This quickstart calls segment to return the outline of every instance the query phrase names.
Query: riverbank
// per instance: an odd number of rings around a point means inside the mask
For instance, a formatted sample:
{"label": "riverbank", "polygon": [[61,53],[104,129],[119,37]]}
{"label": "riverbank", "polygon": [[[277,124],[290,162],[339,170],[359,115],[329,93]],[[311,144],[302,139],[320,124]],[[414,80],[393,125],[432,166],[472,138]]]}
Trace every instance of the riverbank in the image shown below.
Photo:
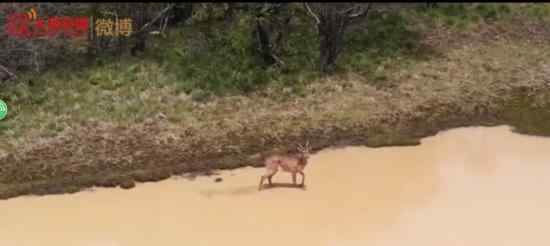
{"label": "riverbank", "polygon": [[[287,88],[269,87],[247,95],[213,96],[201,102],[171,86],[157,87],[150,86],[145,90],[89,90],[82,97],[98,99],[88,103],[100,109],[88,113],[115,110],[128,104],[120,118],[131,118],[134,104],[147,107],[150,113],[143,122],[108,121],[81,114],[86,120],[67,128],[54,137],[48,136],[33,137],[18,144],[0,159],[0,198],[5,199],[22,195],[68,193],[95,186],[132,188],[135,182],[157,181],[179,174],[208,174],[217,169],[228,169],[245,166],[261,166],[261,155],[275,151],[288,151],[294,149],[297,144],[309,140],[314,150],[341,145],[366,145],[372,147],[394,145],[415,145],[420,138],[434,134],[441,130],[462,126],[508,124],[525,134],[550,135],[550,127],[546,124],[550,119],[550,64],[546,61],[550,54],[550,46],[547,42],[550,31],[545,25],[534,25],[524,31],[536,30],[535,34],[518,36],[518,32],[487,26],[471,34],[457,32],[439,36],[443,30],[438,30],[423,39],[433,52],[429,58],[397,66],[393,63],[381,63],[375,71],[384,71],[365,76],[349,72]],[[79,105],[70,101],[80,88],[72,86],[63,92],[68,100],[51,105],[52,109],[63,112]],[[45,119],[54,119],[56,129],[64,116],[71,117],[72,111],[58,116],[49,112],[39,112]],[[144,81],[159,79],[145,72],[139,72],[138,76],[145,76]],[[29,114],[32,120],[38,120],[36,115]],[[48,128],[48,124],[36,129]]]}
{"label": "riverbank", "polygon": [[[219,171],[215,177],[198,177],[193,180],[176,177],[159,182],[139,184],[131,191],[109,188],[97,188],[76,194],[39,197],[24,197],[0,201],[0,211],[10,211],[2,215],[0,245],[52,246],[117,245],[148,246],[152,244],[169,245],[180,245],[183,240],[189,245],[216,245],[237,242],[242,246],[257,245],[369,245],[390,246],[405,245],[455,245],[458,237],[462,245],[499,245],[513,246],[515,242],[530,242],[534,245],[546,245],[549,241],[545,228],[550,227],[550,197],[546,196],[550,180],[550,155],[541,149],[550,149],[550,138],[525,136],[511,132],[509,127],[467,127],[441,132],[434,136],[421,139],[422,144],[417,146],[380,148],[350,147],[324,150],[312,155],[306,171],[306,189],[291,186],[291,174],[280,172],[273,179],[273,184],[258,192],[258,180],[264,169],[250,167]],[[268,240],[274,231],[283,236]],[[503,219],[522,223],[501,223]],[[450,229],[456,237],[447,236]],[[471,217],[484,218],[472,222]]]}

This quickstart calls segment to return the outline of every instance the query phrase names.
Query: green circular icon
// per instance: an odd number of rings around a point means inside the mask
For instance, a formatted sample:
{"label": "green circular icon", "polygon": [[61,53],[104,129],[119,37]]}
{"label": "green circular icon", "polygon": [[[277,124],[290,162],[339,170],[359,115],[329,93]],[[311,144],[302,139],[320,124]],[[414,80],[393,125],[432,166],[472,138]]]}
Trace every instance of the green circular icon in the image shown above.
{"label": "green circular icon", "polygon": [[0,120],[4,119],[6,117],[8,110],[7,104],[2,100],[0,98]]}

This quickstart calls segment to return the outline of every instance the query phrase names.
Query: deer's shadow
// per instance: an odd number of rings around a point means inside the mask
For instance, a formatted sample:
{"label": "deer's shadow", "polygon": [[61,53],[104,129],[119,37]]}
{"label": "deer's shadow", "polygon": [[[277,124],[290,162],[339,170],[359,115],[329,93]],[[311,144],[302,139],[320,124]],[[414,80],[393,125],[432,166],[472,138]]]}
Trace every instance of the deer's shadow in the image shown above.
{"label": "deer's shadow", "polygon": [[262,187],[262,189],[267,189],[284,188],[288,188],[301,189],[305,190],[306,189],[306,185],[305,184],[302,186],[299,184],[286,183],[278,182],[274,182],[270,185],[271,184],[264,184]]}
{"label": "deer's shadow", "polygon": [[[231,189],[227,190],[205,190],[198,192],[202,195],[209,198],[214,196],[225,195],[250,195],[258,192],[258,186],[251,185],[249,186],[245,186]],[[291,183],[279,183],[273,182],[272,185],[266,184],[262,185],[262,190],[265,190],[279,188],[288,188],[305,190],[307,185],[301,186],[298,184],[295,185]]]}
{"label": "deer's shadow", "polygon": [[208,190],[200,191],[200,192],[203,196],[210,197],[222,195],[249,195],[254,194],[257,190],[257,186],[251,186],[246,186],[225,190]]}

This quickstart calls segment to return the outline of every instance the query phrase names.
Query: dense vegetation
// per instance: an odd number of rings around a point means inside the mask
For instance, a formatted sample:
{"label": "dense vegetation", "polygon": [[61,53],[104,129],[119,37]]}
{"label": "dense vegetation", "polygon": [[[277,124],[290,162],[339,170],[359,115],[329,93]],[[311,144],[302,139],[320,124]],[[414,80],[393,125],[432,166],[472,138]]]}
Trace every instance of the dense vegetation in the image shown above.
{"label": "dense vegetation", "polygon": [[[333,64],[336,70],[372,74],[377,66],[396,57],[401,57],[406,60],[417,59],[429,52],[429,48],[421,45],[421,33],[437,27],[471,30],[474,26],[506,19],[510,21],[520,13],[534,20],[549,18],[548,6],[544,4],[440,4],[429,8],[424,4],[325,4],[310,7],[310,15],[303,4],[236,3],[222,4],[205,3],[199,4],[38,4],[38,13],[45,15],[92,16],[96,18],[127,17],[134,19],[134,30],[146,30],[159,35],[146,35],[136,34],[129,38],[90,37],[86,40],[76,40],[64,37],[52,39],[20,39],[8,38],[6,33],[2,33],[0,59],[0,64],[14,74],[22,74],[19,83],[41,84],[39,77],[61,71],[72,71],[85,77],[90,75],[80,69],[84,66],[94,69],[109,69],[122,63],[128,69],[116,79],[115,86],[131,81],[139,64],[156,64],[175,83],[185,91],[202,90],[219,93],[226,92],[250,92],[269,84],[293,85],[302,78],[307,81],[320,76],[319,71],[330,71]],[[339,37],[323,37],[315,21],[319,17],[330,26],[333,22],[344,27],[341,33],[330,32]],[[332,48],[323,43],[322,39],[343,40],[337,45],[333,61],[327,62],[326,53]],[[5,13],[17,11],[21,12],[35,5],[19,3],[3,7]],[[331,19],[330,15],[340,16],[347,9],[353,9],[349,15],[355,14],[359,17],[345,19],[342,25],[339,18]],[[111,77],[108,72],[105,78],[92,74],[91,83]],[[7,13],[0,22],[5,25]]]}

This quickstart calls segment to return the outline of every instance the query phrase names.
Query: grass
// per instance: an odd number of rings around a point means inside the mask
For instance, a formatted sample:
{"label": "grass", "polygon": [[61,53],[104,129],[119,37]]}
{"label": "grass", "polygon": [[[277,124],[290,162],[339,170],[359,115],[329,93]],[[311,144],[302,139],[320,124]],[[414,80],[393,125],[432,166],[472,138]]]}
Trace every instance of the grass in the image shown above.
{"label": "grass", "polygon": [[[74,126],[73,122],[81,122],[92,119],[129,124],[138,123],[164,110],[175,123],[185,117],[191,117],[191,109],[196,102],[204,103],[215,95],[249,93],[269,87],[276,88],[280,100],[291,100],[295,95],[304,96],[309,83],[320,78],[315,70],[317,51],[311,40],[316,40],[313,27],[304,16],[298,16],[294,23],[296,31],[290,33],[286,55],[291,70],[285,74],[275,70],[263,70],[256,65],[257,61],[248,49],[247,36],[240,33],[249,33],[246,18],[243,22],[233,23],[232,29],[225,26],[213,26],[207,43],[201,30],[188,27],[173,31],[167,39],[159,38],[155,40],[145,59],[126,57],[115,59],[109,56],[99,57],[96,64],[85,70],[75,68],[78,64],[49,72],[37,78],[33,78],[35,86],[21,84],[0,92],[0,96],[10,104],[11,117],[0,124],[0,135],[14,142],[23,142],[22,137],[53,136],[59,133],[60,128]],[[533,4],[512,8],[507,5],[485,4],[468,7],[469,12],[461,5],[450,4],[432,9],[375,15],[371,15],[365,26],[360,25],[349,31],[347,37],[348,46],[339,61],[342,73],[362,74],[370,84],[377,86],[394,86],[390,75],[409,68],[410,66],[437,56],[436,51],[421,43],[428,28],[418,24],[448,24],[443,18],[477,24],[479,18],[490,16],[495,11],[501,19],[512,11],[540,20],[548,10],[547,5]],[[5,148],[11,145],[11,150],[16,144],[3,143],[0,147]],[[167,99],[175,97],[168,102],[169,107],[163,107]]]}
{"label": "grass", "polygon": [[511,100],[504,104],[503,117],[506,121],[515,126],[515,131],[519,133],[533,135],[550,137],[550,125],[547,123],[550,122],[550,109],[549,111],[550,95],[548,92],[543,92],[534,97],[517,97],[513,100]]}
{"label": "grass", "polygon": [[511,21],[516,17],[520,16],[523,20],[538,21],[547,21],[549,18],[549,4],[514,4],[492,3],[468,3],[464,4],[448,3],[440,3],[438,7],[434,8],[422,8],[412,14],[417,18],[424,19],[424,23],[432,27],[437,26],[446,26],[450,28],[461,29],[466,29],[476,25],[483,24],[506,21]]}
{"label": "grass", "polygon": [[[39,110],[44,125],[52,124],[48,115],[68,116],[78,122],[91,118],[120,122],[140,122],[158,110],[157,106],[163,99],[161,94],[168,92],[200,102],[205,102],[214,95],[249,93],[269,87],[278,87],[281,94],[292,92],[283,98],[292,98],[294,94],[303,95],[307,84],[320,78],[315,70],[316,66],[317,47],[311,43],[316,40],[313,27],[304,16],[298,16],[295,21],[295,31],[290,34],[285,58],[289,61],[290,72],[285,74],[275,70],[265,70],[257,66],[258,60],[250,54],[248,39],[247,19],[228,28],[224,25],[212,27],[210,37],[204,38],[201,29],[187,27],[170,33],[168,39],[158,38],[144,60],[126,57],[116,59],[108,56],[98,58],[96,65],[84,71],[70,67],[47,73],[35,79],[35,87],[20,85],[0,92],[0,96],[7,101],[13,109],[12,114],[16,119],[5,121],[1,129],[12,129],[12,131],[1,131],[0,135],[14,137],[26,135],[24,129],[35,129],[37,125],[22,121],[41,122],[29,116]],[[478,23],[479,18],[486,19],[492,16],[503,18],[511,13],[525,13],[533,19],[543,18],[549,8],[543,4],[532,4],[514,8],[500,4],[480,4],[470,6],[446,4],[438,8],[416,11],[407,11],[371,16],[364,26],[356,27],[347,34],[348,46],[338,62],[343,73],[356,73],[369,78],[369,83],[378,86],[391,85],[390,75],[394,73],[435,56],[435,51],[420,43],[427,28],[417,24],[433,24],[440,25],[452,22]],[[173,113],[187,114],[190,106],[176,106]],[[49,127],[40,127],[53,134]]]}

